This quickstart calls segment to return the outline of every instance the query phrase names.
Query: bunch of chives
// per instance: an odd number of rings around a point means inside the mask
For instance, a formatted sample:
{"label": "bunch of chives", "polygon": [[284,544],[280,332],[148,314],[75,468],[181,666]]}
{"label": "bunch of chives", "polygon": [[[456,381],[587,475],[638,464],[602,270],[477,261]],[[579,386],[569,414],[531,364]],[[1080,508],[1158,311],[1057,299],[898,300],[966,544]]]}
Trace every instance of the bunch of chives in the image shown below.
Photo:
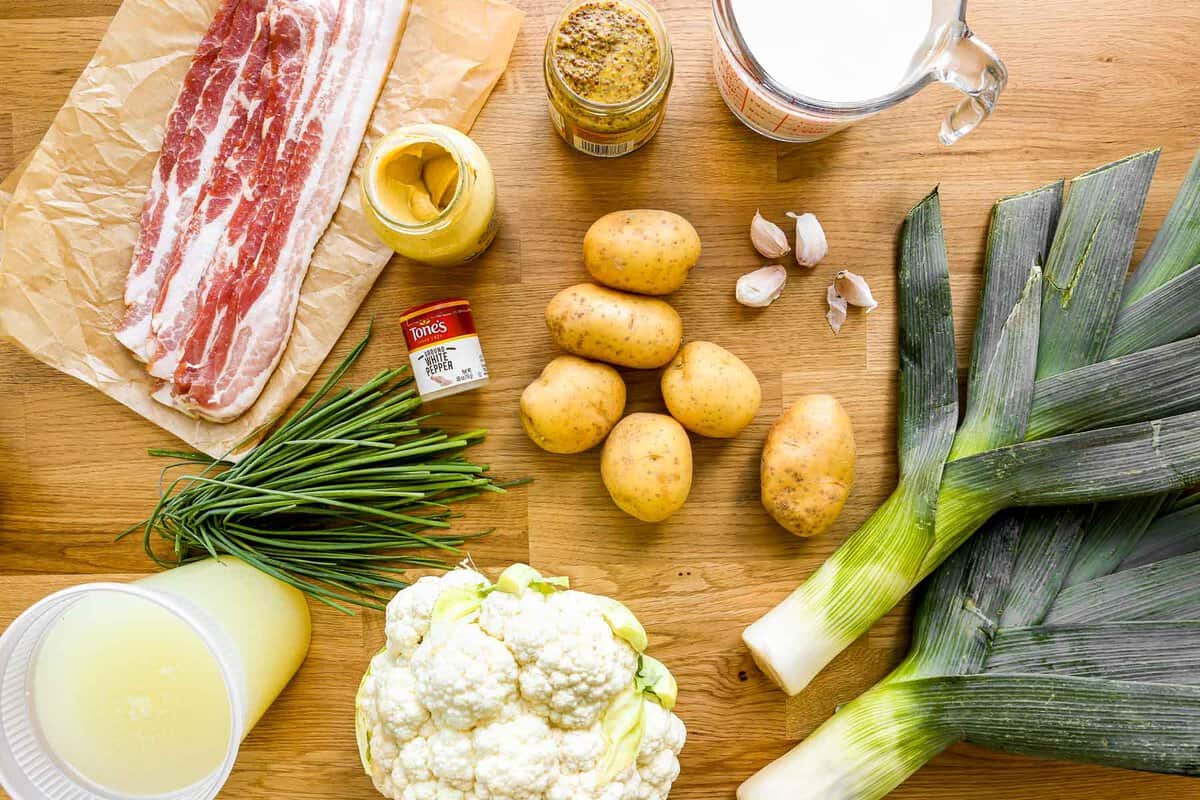
{"label": "bunch of chives", "polygon": [[[368,344],[369,332],[311,398],[240,460],[214,459],[199,453],[151,450],[152,455],[179,459],[163,471],[203,463],[203,468],[162,483],[160,500],[150,517],[120,535],[142,530],[146,553],[161,566],[170,567],[207,557],[234,556],[340,610],[348,611],[347,604],[381,609],[387,597],[379,592],[404,588],[403,567],[445,568],[455,560],[468,536],[447,532],[455,515],[450,505],[488,492],[503,493],[509,484],[500,484],[487,474],[489,467],[467,461],[461,451],[486,437],[484,429],[455,434],[425,426],[431,416],[418,414],[421,404],[405,368],[384,370],[356,389],[339,385]],[[164,557],[155,546],[156,539],[169,541],[172,553]]]}

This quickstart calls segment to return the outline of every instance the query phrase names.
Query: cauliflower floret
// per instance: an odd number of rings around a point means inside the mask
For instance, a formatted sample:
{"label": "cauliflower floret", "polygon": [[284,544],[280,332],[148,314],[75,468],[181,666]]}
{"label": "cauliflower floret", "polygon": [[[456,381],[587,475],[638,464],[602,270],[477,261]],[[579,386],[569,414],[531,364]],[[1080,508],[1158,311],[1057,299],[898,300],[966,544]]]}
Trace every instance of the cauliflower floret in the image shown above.
{"label": "cauliflower floret", "polygon": [[512,719],[495,722],[476,729],[474,733],[477,792],[497,800],[540,800],[543,794],[559,775],[557,741],[551,729],[541,717],[525,714]]}
{"label": "cauliflower floret", "polygon": [[639,800],[662,800],[667,797],[673,782],[678,776],[680,767],[677,757],[685,742],[686,730],[681,719],[652,701],[644,704],[645,728],[637,759],[637,770],[642,784],[638,796]]}
{"label": "cauliflower floret", "polygon": [[386,631],[389,652],[396,658],[407,658],[411,656],[429,630],[429,620],[436,602],[445,589],[458,586],[484,585],[488,580],[480,573],[467,569],[457,569],[440,576],[426,576],[400,592],[388,603],[386,615]]}
{"label": "cauliflower floret", "polygon": [[398,760],[411,783],[429,782],[432,778],[428,740],[419,737],[410,740],[401,747]]}
{"label": "cauliflower floret", "polygon": [[600,724],[586,730],[569,730],[561,733],[559,743],[560,758],[564,772],[586,772],[596,767],[605,749],[605,741]]}
{"label": "cauliflower floret", "polygon": [[423,782],[411,785],[406,788],[402,796],[402,800],[438,800],[438,783],[431,781],[423,781]]}
{"label": "cauliflower floret", "polygon": [[614,635],[596,599],[583,593],[567,591],[551,595],[541,604],[522,604],[518,613],[509,619],[505,631],[505,641],[520,665],[520,688],[522,697],[539,710],[543,709],[552,723],[565,728],[586,728],[596,723],[612,699],[632,682],[637,664],[636,654],[625,642]]}
{"label": "cauliflower floret", "polygon": [[[595,773],[590,772],[573,775],[563,775],[546,794],[546,800],[636,800],[637,792],[635,785],[622,782],[623,776],[598,788],[596,785],[597,777]],[[632,777],[636,779],[636,772]]]}
{"label": "cauliflower floret", "polygon": [[501,642],[487,635],[474,624],[454,624],[441,634],[426,638],[413,655],[411,664],[418,698],[438,725],[460,730],[466,730],[482,722],[492,719],[516,693],[517,667],[512,655]]}
{"label": "cauliflower floret", "polygon": [[479,626],[487,634],[504,641],[508,622],[524,608],[532,606],[545,606],[545,596],[535,591],[528,591],[520,598],[507,592],[494,591],[483,600],[480,611]]}
{"label": "cauliflower floret", "polygon": [[375,707],[381,723],[396,740],[405,741],[414,737],[429,718],[429,714],[416,695],[416,682],[411,670],[404,664],[381,665],[381,669],[372,663],[372,680],[376,680]]}
{"label": "cauliflower floret", "polygon": [[474,785],[474,757],[472,736],[468,733],[447,729],[438,730],[429,740],[430,762],[433,774],[445,784],[460,790],[471,790]]}

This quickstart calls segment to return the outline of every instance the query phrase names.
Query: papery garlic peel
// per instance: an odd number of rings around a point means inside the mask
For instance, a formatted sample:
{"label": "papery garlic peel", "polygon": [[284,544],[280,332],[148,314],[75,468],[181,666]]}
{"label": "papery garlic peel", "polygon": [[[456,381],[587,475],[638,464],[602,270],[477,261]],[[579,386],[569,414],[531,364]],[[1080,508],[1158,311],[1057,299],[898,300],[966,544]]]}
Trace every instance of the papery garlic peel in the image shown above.
{"label": "papery garlic peel", "polygon": [[845,321],[847,316],[847,299],[838,293],[835,285],[830,285],[827,290],[827,301],[829,309],[826,315],[829,324],[835,334],[839,333],[842,325]]}
{"label": "papery garlic peel", "polygon": [[750,307],[767,307],[782,294],[788,274],[785,267],[774,265],[763,267],[741,276],[738,280],[736,286],[736,299],[740,304]]}
{"label": "papery garlic peel", "polygon": [[809,267],[815,266],[825,257],[828,249],[826,237],[822,227],[816,216],[811,213],[798,214],[787,211],[787,215],[795,220],[795,254],[797,263],[802,266]]}
{"label": "papery garlic peel", "polygon": [[759,254],[766,258],[773,259],[782,257],[790,251],[786,235],[782,229],[762,216],[757,210],[752,221],[750,234],[752,243]]}

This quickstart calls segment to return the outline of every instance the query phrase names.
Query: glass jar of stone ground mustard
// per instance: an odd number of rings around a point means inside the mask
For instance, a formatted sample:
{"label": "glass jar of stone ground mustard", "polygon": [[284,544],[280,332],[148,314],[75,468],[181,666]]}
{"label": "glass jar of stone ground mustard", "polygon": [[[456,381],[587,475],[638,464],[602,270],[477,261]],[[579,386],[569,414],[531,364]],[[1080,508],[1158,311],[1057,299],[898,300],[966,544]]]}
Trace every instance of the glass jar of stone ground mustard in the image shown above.
{"label": "glass jar of stone ground mustard", "polygon": [[673,78],[673,54],[663,20],[649,3],[642,0],[572,0],[552,28],[545,47],[544,70],[552,122],[560,136],[575,149],[597,157],[617,157],[636,151],[653,137],[662,123]]}

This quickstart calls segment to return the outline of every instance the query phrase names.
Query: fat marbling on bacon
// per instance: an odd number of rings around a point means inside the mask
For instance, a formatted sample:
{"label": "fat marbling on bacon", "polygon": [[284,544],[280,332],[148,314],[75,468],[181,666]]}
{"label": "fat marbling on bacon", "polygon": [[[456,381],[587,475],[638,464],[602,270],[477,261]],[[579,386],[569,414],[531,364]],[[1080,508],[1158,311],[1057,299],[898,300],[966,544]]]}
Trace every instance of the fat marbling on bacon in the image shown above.
{"label": "fat marbling on bacon", "polygon": [[224,422],[239,416],[255,402],[279,362],[290,336],[301,287],[314,247],[329,223],[343,193],[374,106],[389,69],[406,9],[406,0],[224,0],[198,51],[168,123],[162,152],[147,199],[127,289],[127,317],[117,337],[146,363],[151,374],[162,379],[154,398],[193,415]]}
{"label": "fat marbling on bacon", "polygon": [[169,116],[160,156],[156,165],[140,219],[140,229],[125,290],[126,315],[116,337],[141,360],[149,361],[151,341],[151,319],[175,241],[192,213],[201,190],[219,161],[225,136],[220,133],[230,127],[230,117],[253,92],[246,92],[247,80],[256,81],[262,66],[261,58],[255,63],[251,50],[262,33],[260,16],[268,0],[229,0],[221,5],[201,43],[185,76],[181,92]]}

